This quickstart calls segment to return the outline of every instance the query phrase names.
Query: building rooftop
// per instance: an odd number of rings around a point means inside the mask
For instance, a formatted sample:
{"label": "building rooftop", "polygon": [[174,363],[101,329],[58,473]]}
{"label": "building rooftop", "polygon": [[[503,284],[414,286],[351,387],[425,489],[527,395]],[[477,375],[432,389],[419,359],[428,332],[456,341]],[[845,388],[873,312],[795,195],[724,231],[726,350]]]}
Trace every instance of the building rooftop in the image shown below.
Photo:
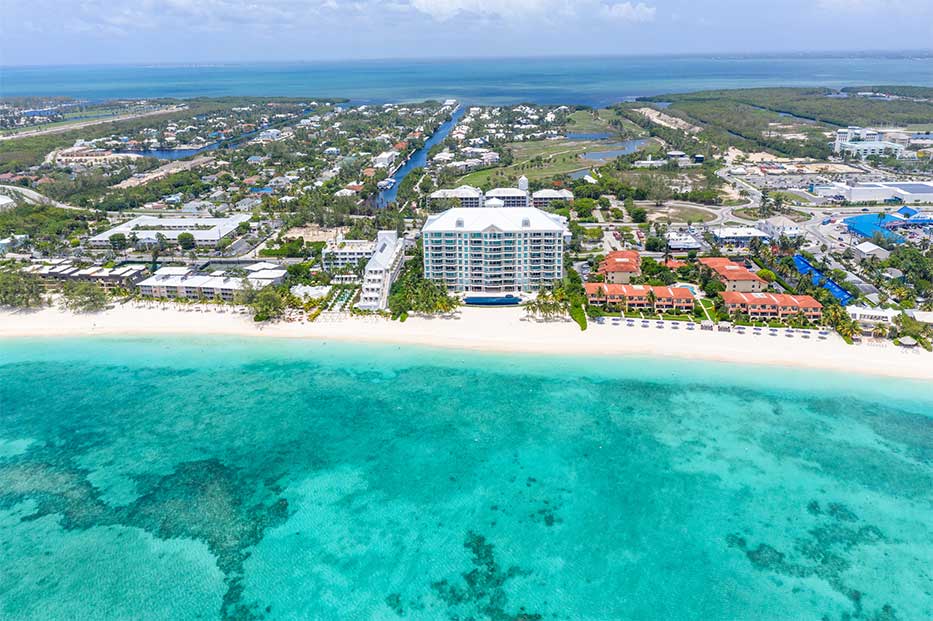
{"label": "building rooftop", "polygon": [[519,207],[517,208],[488,208],[484,209],[452,208],[441,213],[429,216],[423,228],[423,232],[444,231],[480,232],[487,230],[514,231],[542,231],[565,232],[567,226],[565,218],[531,207]]}

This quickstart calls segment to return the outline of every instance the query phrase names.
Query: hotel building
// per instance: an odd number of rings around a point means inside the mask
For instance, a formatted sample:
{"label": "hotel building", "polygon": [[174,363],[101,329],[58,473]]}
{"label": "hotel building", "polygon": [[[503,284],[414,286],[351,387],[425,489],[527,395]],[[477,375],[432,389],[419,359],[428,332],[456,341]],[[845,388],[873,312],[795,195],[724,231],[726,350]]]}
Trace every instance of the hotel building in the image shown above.
{"label": "hotel building", "polygon": [[441,284],[451,291],[462,292],[504,293],[533,292],[563,277],[563,248],[570,236],[565,218],[529,207],[479,209],[455,208],[429,217],[423,229],[425,278]]}

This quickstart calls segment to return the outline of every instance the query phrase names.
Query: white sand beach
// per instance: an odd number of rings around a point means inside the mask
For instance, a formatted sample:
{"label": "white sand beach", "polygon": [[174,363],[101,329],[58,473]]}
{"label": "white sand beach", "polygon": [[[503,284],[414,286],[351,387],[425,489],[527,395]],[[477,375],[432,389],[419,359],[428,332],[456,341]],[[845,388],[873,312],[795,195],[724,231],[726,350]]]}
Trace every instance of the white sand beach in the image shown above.
{"label": "white sand beach", "polygon": [[281,322],[263,325],[254,323],[249,315],[215,310],[198,311],[186,306],[150,307],[128,303],[97,314],[73,314],[52,307],[32,312],[0,312],[0,338],[89,336],[98,335],[217,335],[387,343],[505,352],[577,355],[645,355],[751,364],[764,364],[826,369],[885,376],[933,380],[933,355],[920,349],[905,350],[887,342],[848,345],[833,333],[826,338],[778,335],[721,333],[673,327],[669,321],[664,327],[633,325],[591,324],[584,333],[571,321],[541,322],[528,319],[520,308],[491,309],[463,308],[453,317],[411,317],[404,323],[375,317],[323,316],[314,322]]}

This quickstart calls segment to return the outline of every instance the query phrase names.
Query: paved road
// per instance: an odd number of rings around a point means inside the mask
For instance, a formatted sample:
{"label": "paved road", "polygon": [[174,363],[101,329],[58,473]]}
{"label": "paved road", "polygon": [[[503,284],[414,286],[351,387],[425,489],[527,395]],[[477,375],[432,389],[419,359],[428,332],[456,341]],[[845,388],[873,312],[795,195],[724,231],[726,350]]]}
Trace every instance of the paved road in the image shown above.
{"label": "paved road", "polygon": [[171,113],[184,109],[177,106],[172,106],[168,108],[140,113],[114,116],[48,127],[20,132],[13,134],[0,135],[0,141],[51,134],[60,133],[74,130],[96,125]]}
{"label": "paved road", "polygon": [[0,193],[15,198],[19,198],[28,202],[49,205],[57,208],[81,211],[94,211],[89,209],[78,207],[57,201],[46,196],[32,189],[19,186],[0,185]]}

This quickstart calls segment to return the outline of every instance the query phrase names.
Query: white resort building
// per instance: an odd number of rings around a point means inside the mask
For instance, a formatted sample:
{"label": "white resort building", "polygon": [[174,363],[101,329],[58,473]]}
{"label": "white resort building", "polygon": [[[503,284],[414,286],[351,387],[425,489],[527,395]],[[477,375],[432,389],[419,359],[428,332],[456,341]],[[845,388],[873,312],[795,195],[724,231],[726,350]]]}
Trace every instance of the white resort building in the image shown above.
{"label": "white resort building", "polygon": [[532,193],[532,203],[534,207],[541,209],[547,208],[551,203],[559,201],[570,202],[574,201],[574,196],[572,192],[566,189],[554,190],[556,189],[543,189]]}
{"label": "white resort building", "polygon": [[364,310],[386,310],[390,289],[400,273],[404,260],[404,240],[399,238],[395,231],[379,231],[375,244],[375,251],[366,265],[360,297],[357,307]]}
{"label": "white resort building", "polygon": [[202,247],[213,247],[222,239],[235,236],[240,223],[249,222],[252,217],[248,214],[238,214],[224,218],[202,217],[173,217],[139,216],[89,239],[89,246],[96,248],[109,248],[111,244],[110,237],[116,234],[123,234],[131,245],[153,245],[157,243],[160,235],[169,243],[177,243],[178,237],[183,233],[189,233],[193,236],[196,245]]}
{"label": "white resort building", "polygon": [[519,188],[496,188],[485,193],[485,200],[497,199],[502,201],[504,207],[509,208],[524,208],[529,206],[529,196],[527,191]]}
{"label": "white resort building", "polygon": [[266,264],[245,267],[247,277],[229,275],[225,272],[199,273],[188,267],[164,267],[158,270],[149,278],[138,284],[141,296],[155,298],[176,298],[233,301],[237,292],[243,289],[245,280],[256,289],[283,282],[287,272],[283,269],[266,269]]}
{"label": "white resort building", "polygon": [[363,260],[367,260],[372,256],[376,246],[375,241],[365,240],[350,240],[339,238],[327,242],[322,252],[322,261],[326,269],[331,270],[341,269],[348,266],[355,267]]}
{"label": "white resort building", "polygon": [[483,207],[484,203],[483,193],[480,189],[467,185],[463,185],[453,189],[443,189],[433,192],[430,196],[430,200],[431,204],[435,204],[439,201],[443,201],[447,200],[459,202],[459,206],[465,208],[476,208]]}
{"label": "white resort building", "polygon": [[509,293],[532,292],[562,277],[564,245],[570,236],[565,218],[530,207],[505,207],[501,208],[471,209],[455,208],[429,217],[423,229],[424,259],[425,277],[458,292]]}

